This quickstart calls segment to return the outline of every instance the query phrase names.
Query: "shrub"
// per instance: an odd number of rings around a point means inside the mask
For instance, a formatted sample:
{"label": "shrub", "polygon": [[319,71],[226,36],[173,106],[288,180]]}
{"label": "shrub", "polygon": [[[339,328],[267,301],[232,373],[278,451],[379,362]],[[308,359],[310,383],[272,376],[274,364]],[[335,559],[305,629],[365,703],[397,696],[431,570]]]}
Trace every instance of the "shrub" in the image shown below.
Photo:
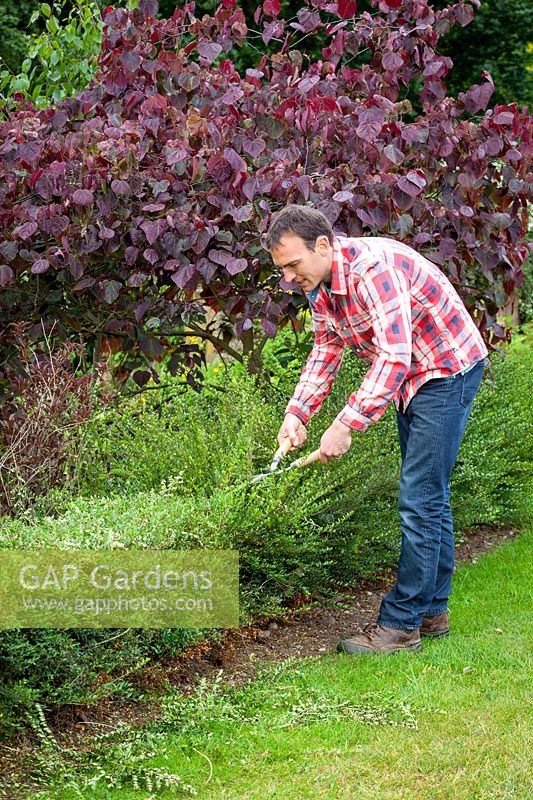
{"label": "shrub", "polygon": [[[269,463],[285,397],[268,404],[250,376],[231,370],[215,375],[220,389],[175,396],[169,388],[166,399],[145,395],[131,400],[127,429],[108,412],[78,431],[86,441],[77,473],[77,488],[87,496],[58,495],[58,516],[40,516],[33,520],[2,518],[0,528],[0,548],[60,547],[65,548],[234,548],[239,551],[241,623],[246,623],[261,615],[282,613],[289,601],[330,595],[340,585],[355,586],[362,576],[373,575],[378,568],[395,564],[400,538],[396,506],[400,458],[393,408],[362,436],[355,437],[347,457],[329,464],[269,477],[250,488],[248,478]],[[55,631],[22,630],[0,633],[0,668],[6,676],[0,702],[6,730],[17,726],[20,708],[37,701],[49,706],[66,702],[88,702],[111,692],[132,693],[129,674],[149,659],[166,656],[205,636],[217,636],[216,630],[130,631],[113,640],[115,633],[87,630]],[[518,525],[532,518],[531,495],[533,423],[531,403],[533,354],[527,340],[517,341],[504,360],[494,360],[493,383],[486,379],[476,401],[453,477],[452,488],[456,530],[482,523]],[[325,427],[361,380],[364,365],[348,353],[332,392],[319,416],[312,419],[309,429],[309,448],[315,448]]]}
{"label": "shrub", "polygon": [[72,436],[74,431],[92,416],[93,405],[92,379],[89,374],[77,375],[72,364],[80,355],[80,348],[67,341],[57,352],[39,353],[32,349],[27,337],[27,324],[20,323],[10,326],[21,369],[17,374],[10,375],[11,394],[1,408],[0,425],[0,513],[20,513],[32,508],[38,498],[49,493],[52,487],[65,484],[65,465],[72,452]]}
{"label": "shrub", "polygon": [[[249,32],[242,11],[233,0],[223,0],[212,16],[195,17],[192,3],[176,8],[170,20],[156,20],[157,0],[140,0],[136,10],[105,8],[97,73],[85,90],[42,110],[22,100],[0,126],[0,223],[4,234],[0,246],[0,326],[8,319],[32,321],[36,337],[42,326],[64,340],[79,335],[98,351],[101,341],[126,353],[123,369],[141,384],[158,379],[155,365],[168,352],[172,371],[197,369],[201,354],[189,337],[203,338],[240,361],[247,354],[250,369],[259,370],[262,350],[279,326],[295,319],[303,298],[274,276],[260,239],[274,211],[289,202],[310,203],[324,212],[338,231],[351,235],[389,235],[408,242],[444,269],[456,286],[488,340],[506,335],[495,314],[522,280],[521,265],[526,255],[530,117],[514,103],[488,108],[494,85],[489,74],[455,99],[446,96],[445,79],[453,64],[436,50],[440,36],[456,24],[466,25],[473,17],[472,3],[458,2],[437,10],[425,0],[373,1],[378,10],[355,17],[355,3],[314,0],[299,10],[296,23],[282,19],[280,2],[261,3],[253,14],[264,45],[281,42],[277,52],[259,57],[256,67],[240,75],[227,53],[243,45]],[[295,48],[310,36],[324,36],[322,57],[314,61]],[[7,338],[0,330],[0,359],[4,365],[13,358]],[[417,86],[418,111],[404,96]],[[361,50],[368,55],[367,63],[354,62]]]}

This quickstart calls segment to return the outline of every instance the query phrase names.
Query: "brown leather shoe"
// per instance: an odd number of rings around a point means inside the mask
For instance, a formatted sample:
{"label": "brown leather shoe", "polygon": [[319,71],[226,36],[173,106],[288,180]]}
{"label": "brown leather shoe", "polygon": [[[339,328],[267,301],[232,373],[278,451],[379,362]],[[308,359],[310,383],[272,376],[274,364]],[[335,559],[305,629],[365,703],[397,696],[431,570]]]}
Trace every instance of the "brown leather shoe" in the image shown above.
{"label": "brown leather shoe", "polygon": [[349,639],[342,639],[337,646],[337,651],[356,654],[365,653],[379,654],[384,653],[392,653],[400,650],[421,651],[421,646],[419,629],[408,631],[382,626],[376,623],[372,623],[365,626],[362,634]]}
{"label": "brown leather shoe", "polygon": [[430,617],[424,617],[421,624],[420,632],[421,636],[434,637],[448,636],[450,629],[448,612],[446,611],[438,615]]}

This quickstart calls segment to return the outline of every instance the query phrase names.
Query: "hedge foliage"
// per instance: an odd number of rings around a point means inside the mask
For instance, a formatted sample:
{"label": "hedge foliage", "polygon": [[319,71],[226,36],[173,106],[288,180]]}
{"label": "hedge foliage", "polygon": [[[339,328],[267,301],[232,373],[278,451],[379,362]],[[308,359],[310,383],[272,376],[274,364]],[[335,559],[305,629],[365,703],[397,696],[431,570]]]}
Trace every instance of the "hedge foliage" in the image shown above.
{"label": "hedge foliage", "polygon": [[[34,519],[1,519],[0,541],[1,548],[43,547],[82,548],[237,548],[241,567],[241,623],[265,615],[282,613],[289,599],[301,596],[325,597],[340,585],[355,586],[360,579],[396,562],[400,538],[396,508],[400,459],[393,408],[365,434],[356,438],[348,455],[339,461],[265,479],[251,489],[247,480],[270,461],[282,408],[291,387],[292,374],[267,398],[239,364],[233,370],[212,373],[209,381],[219,389],[172,395],[171,389],[132,399],[123,414],[107,411],[95,416],[80,433],[79,448],[72,467],[73,484],[51,494]],[[20,711],[37,700],[47,705],[95,700],[105,694],[133,692],[127,675],[151,659],[167,656],[216,631],[131,630],[114,639],[114,631],[72,630],[13,630],[0,634],[0,669],[4,677],[0,703],[3,729],[10,732],[23,723]],[[504,360],[493,356],[493,377],[487,376],[478,395],[453,477],[452,496],[457,531],[483,523],[519,525],[532,517],[531,496],[533,410],[531,405],[533,354],[528,343],[510,350]],[[361,378],[361,365],[348,354],[333,391],[320,415],[311,421],[309,449],[316,447],[322,431]]]}

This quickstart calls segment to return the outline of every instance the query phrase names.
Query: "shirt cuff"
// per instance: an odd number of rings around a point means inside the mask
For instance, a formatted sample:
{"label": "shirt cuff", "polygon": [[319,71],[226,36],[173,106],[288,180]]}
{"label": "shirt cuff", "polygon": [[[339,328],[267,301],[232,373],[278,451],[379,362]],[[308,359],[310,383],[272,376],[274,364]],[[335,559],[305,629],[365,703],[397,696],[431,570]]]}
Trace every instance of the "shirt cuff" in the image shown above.
{"label": "shirt cuff", "polygon": [[337,415],[336,420],[355,430],[361,432],[365,432],[371,421],[366,417],[355,410],[350,405],[346,405],[344,409]]}
{"label": "shirt cuff", "polygon": [[309,416],[304,413],[299,406],[295,405],[291,402],[286,408],[284,413],[286,414],[290,413],[298,417],[304,425],[308,425],[307,424],[309,420]]}

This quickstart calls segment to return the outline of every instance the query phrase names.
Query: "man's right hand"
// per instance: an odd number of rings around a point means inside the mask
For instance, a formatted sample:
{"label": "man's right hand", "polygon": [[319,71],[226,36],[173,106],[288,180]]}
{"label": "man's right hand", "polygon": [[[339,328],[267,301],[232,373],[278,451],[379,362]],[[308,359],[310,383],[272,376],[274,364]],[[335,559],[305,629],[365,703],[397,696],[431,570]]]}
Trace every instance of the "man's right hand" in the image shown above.
{"label": "man's right hand", "polygon": [[301,420],[294,414],[288,413],[285,417],[282,425],[278,433],[277,440],[280,445],[287,437],[290,439],[292,447],[295,448],[301,447],[307,440],[307,431]]}

